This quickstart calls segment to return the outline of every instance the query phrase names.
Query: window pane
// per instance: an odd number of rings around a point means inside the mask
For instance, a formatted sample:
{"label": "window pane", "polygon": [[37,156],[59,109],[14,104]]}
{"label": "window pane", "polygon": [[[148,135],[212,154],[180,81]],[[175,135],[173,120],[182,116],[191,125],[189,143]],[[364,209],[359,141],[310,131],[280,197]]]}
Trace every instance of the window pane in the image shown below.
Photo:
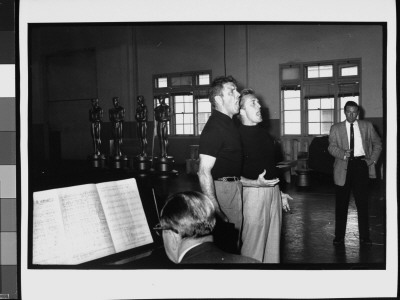
{"label": "window pane", "polygon": [[301,132],[301,127],[300,123],[285,123],[284,126],[284,134],[300,134]]}
{"label": "window pane", "polygon": [[286,111],[284,112],[284,116],[285,124],[287,121],[294,122],[300,122],[300,111]]}
{"label": "window pane", "polygon": [[184,102],[184,96],[180,95],[176,95],[174,96],[175,102],[175,103],[180,102]]}
{"label": "window pane", "polygon": [[183,114],[176,114],[175,119],[176,117],[176,123],[178,124],[182,124],[183,122]]}
{"label": "window pane", "polygon": [[319,76],[318,67],[309,67],[308,66],[307,71],[308,78],[318,78]]}
{"label": "window pane", "polygon": [[299,98],[300,96],[300,90],[285,90],[284,89],[283,94],[284,99],[293,98]]}
{"label": "window pane", "polygon": [[288,99],[284,99],[284,110],[300,110],[300,98],[290,98]]}
{"label": "window pane", "polygon": [[300,75],[300,71],[299,67],[294,67],[292,68],[286,68],[282,69],[282,80],[294,80],[299,79]]}
{"label": "window pane", "polygon": [[340,67],[340,76],[357,76],[358,74],[358,66],[348,66],[344,67]]}
{"label": "window pane", "polygon": [[183,99],[185,103],[192,103],[193,101],[193,96],[189,95],[185,95],[184,97],[183,95]]}
{"label": "window pane", "polygon": [[183,113],[184,111],[184,104],[182,103],[175,103],[175,113]]}
{"label": "window pane", "polygon": [[184,107],[186,113],[190,113],[193,112],[193,103],[186,103],[185,102]]}
{"label": "window pane", "polygon": [[320,69],[320,76],[318,77],[332,77],[333,75],[333,67],[331,66],[321,66]]}
{"label": "window pane", "polygon": [[325,135],[329,135],[331,126],[334,124],[332,123],[322,123],[321,126],[321,134]]}
{"label": "window pane", "polygon": [[184,134],[184,126],[182,125],[178,125],[177,123],[176,128],[176,134]]}
{"label": "window pane", "polygon": [[163,88],[168,87],[167,81],[167,77],[161,77],[163,78],[158,78],[157,81],[157,87],[159,88]]}
{"label": "window pane", "polygon": [[321,113],[321,121],[324,122],[333,122],[333,110],[322,110]]}
{"label": "window pane", "polygon": [[199,75],[198,79],[199,85],[206,85],[210,84],[210,75],[208,74],[201,74],[203,75]]}
{"label": "window pane", "polygon": [[321,101],[321,108],[324,109],[333,109],[334,107],[334,98],[322,98]]}
{"label": "window pane", "polygon": [[322,66],[308,66],[306,67],[307,73],[307,78],[313,78],[332,77],[333,75],[333,65],[324,65]]}
{"label": "window pane", "polygon": [[320,108],[320,99],[309,99],[308,102],[308,109],[316,109]]}
{"label": "window pane", "polygon": [[184,125],[184,134],[193,134],[193,125],[191,124],[189,125]]}
{"label": "window pane", "polygon": [[179,76],[175,77],[172,77],[171,80],[171,85],[174,86],[188,85],[192,85],[192,76]]}
{"label": "window pane", "polygon": [[199,100],[198,105],[198,110],[199,114],[201,112],[211,112],[211,104],[208,100],[207,98],[207,101],[203,101]]}
{"label": "window pane", "polygon": [[308,123],[308,134],[313,135],[319,135],[320,133],[320,123]]}
{"label": "window pane", "polygon": [[184,114],[184,123],[186,124],[191,123],[189,124],[193,124],[193,114]]}
{"label": "window pane", "polygon": [[308,113],[308,121],[311,122],[320,122],[320,111],[318,110],[310,110]]}

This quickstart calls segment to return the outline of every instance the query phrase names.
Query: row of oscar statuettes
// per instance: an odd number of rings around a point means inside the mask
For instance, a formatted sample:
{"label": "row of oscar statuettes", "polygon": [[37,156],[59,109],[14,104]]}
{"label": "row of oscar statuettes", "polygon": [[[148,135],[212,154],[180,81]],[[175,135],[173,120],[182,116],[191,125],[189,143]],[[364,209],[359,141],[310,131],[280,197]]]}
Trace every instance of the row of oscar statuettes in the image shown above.
{"label": "row of oscar statuettes", "polygon": [[[158,96],[159,105],[154,109],[155,115],[155,119],[157,123],[157,134],[159,138],[160,154],[158,161],[167,166],[172,159],[167,153],[168,141],[168,131],[167,124],[170,120],[171,116],[171,112],[170,108],[165,102],[165,96]],[[109,110],[109,118],[112,124],[113,130],[113,150],[112,157],[113,161],[122,161],[127,160],[126,155],[122,154],[121,148],[123,141],[123,124],[125,116],[125,109],[120,105],[118,96],[112,99],[114,107]],[[143,95],[136,98],[138,103],[136,111],[137,129],[137,134],[140,141],[140,154],[138,155],[139,165],[139,169],[147,168],[148,161],[147,156],[147,116],[148,114]],[[94,152],[91,158],[95,160],[101,160],[106,158],[100,151],[101,141],[101,127],[103,116],[103,110],[99,104],[99,100],[96,98],[92,100],[92,107],[89,112],[89,119],[91,123],[91,133],[93,142]],[[161,171],[167,167],[162,167]]]}

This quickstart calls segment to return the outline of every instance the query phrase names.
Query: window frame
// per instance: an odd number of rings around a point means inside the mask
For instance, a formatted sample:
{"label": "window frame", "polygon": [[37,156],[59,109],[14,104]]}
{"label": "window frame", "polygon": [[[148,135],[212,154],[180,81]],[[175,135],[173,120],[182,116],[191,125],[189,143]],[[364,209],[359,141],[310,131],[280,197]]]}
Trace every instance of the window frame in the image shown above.
{"label": "window frame", "polygon": [[[181,137],[187,137],[200,136],[198,120],[198,103],[199,99],[209,99],[208,92],[212,78],[212,74],[211,70],[204,70],[200,71],[185,72],[157,74],[153,75],[153,88],[154,102],[153,100],[154,109],[158,104],[156,98],[158,96],[163,96],[169,99],[169,105],[171,108],[171,120],[168,125],[168,128],[170,136]],[[175,106],[175,96],[186,96],[190,94],[193,98],[192,104],[193,108],[192,112],[193,116],[193,134],[177,134],[177,128]],[[187,76],[191,77],[192,85],[172,85],[172,78],[179,77],[185,77]],[[202,75],[209,75],[209,84],[199,84],[201,74]],[[167,87],[158,87],[158,78],[167,78]],[[210,104],[210,115],[212,111],[211,102]]]}
{"label": "window frame", "polygon": [[[309,134],[308,105],[308,99],[317,98],[329,98],[328,94],[334,97],[333,119],[333,124],[341,122],[341,111],[339,87],[348,84],[358,85],[358,102],[361,106],[362,100],[362,85],[361,75],[362,65],[361,58],[353,58],[349,59],[331,60],[311,62],[301,62],[280,64],[279,69],[280,83],[279,87],[280,107],[280,124],[281,126],[280,131],[281,137],[293,138],[304,137],[313,137],[323,135],[326,133],[316,134]],[[284,95],[284,89],[295,85],[300,86],[300,134],[285,134],[285,124]],[[308,78],[307,73],[307,67],[320,65],[333,65],[333,71],[332,77]],[[358,75],[340,76],[340,67],[344,65],[353,65],[358,67],[357,71]],[[284,71],[293,68],[299,68],[299,74],[298,78],[283,79],[283,75]],[[318,86],[326,86],[326,94],[323,93],[318,97],[314,95],[307,89],[315,88]],[[325,122],[320,121],[320,125]]]}

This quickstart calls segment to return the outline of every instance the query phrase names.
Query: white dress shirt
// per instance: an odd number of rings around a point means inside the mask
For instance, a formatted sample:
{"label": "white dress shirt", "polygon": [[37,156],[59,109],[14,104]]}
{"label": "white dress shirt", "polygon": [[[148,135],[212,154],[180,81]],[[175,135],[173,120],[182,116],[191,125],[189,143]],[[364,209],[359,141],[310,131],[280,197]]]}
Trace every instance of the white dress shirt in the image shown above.
{"label": "white dress shirt", "polygon": [[[365,155],[365,152],[363,148],[361,135],[357,119],[353,124],[354,136],[354,157],[363,156]],[[346,119],[346,126],[348,141],[348,142],[350,146],[350,124]]]}

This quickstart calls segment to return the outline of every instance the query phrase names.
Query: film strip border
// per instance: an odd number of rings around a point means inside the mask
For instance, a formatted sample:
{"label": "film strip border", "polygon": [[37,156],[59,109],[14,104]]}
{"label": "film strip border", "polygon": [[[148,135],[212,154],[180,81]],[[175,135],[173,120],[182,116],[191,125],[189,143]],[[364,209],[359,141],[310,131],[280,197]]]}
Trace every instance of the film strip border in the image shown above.
{"label": "film strip border", "polygon": [[15,20],[15,0],[1,1],[0,10],[0,215],[0,299],[18,299],[18,287],[17,228],[17,210],[16,187],[16,106],[15,45],[16,41]]}

